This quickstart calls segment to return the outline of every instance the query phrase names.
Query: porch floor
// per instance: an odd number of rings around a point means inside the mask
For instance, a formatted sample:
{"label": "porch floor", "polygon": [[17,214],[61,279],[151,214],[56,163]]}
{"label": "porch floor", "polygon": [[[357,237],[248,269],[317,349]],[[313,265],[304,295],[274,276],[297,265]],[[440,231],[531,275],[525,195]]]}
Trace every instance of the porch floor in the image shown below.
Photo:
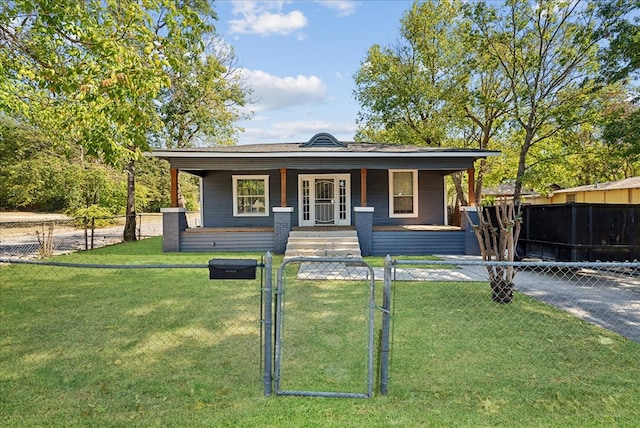
{"label": "porch floor", "polygon": [[208,233],[243,232],[273,232],[275,228],[271,227],[197,227],[195,228],[188,228],[183,232],[190,233]]}
{"label": "porch floor", "polygon": [[316,231],[320,232],[331,231],[346,231],[355,230],[355,226],[335,226],[328,225],[324,226],[312,226],[296,227],[292,227],[292,231]]}
{"label": "porch floor", "polygon": [[[373,231],[460,231],[462,227],[443,225],[379,225],[373,227]],[[207,233],[242,232],[274,232],[274,227],[197,227],[193,228],[187,228],[184,232],[193,233]],[[346,231],[355,230],[355,226],[306,226],[304,227],[292,227],[292,231],[316,231],[320,232],[327,231]]]}
{"label": "porch floor", "polygon": [[439,231],[460,231],[463,229],[459,226],[437,225],[401,225],[379,226],[373,226],[373,231]]}

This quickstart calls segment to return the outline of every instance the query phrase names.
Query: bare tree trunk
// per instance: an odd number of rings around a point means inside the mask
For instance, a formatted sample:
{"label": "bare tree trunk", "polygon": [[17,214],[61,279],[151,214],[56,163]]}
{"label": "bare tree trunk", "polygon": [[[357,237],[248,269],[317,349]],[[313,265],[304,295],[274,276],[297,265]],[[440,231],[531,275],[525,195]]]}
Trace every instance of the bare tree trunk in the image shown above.
{"label": "bare tree trunk", "polygon": [[135,160],[131,159],[128,163],[126,168],[127,176],[127,194],[126,213],[125,211],[126,218],[123,239],[126,242],[136,241],[136,222],[135,199]]}
{"label": "bare tree trunk", "polygon": [[183,192],[182,194],[182,189],[180,184],[180,180],[178,179],[177,187],[178,203],[178,207],[182,208],[186,208],[186,197],[185,199]]}
{"label": "bare tree trunk", "polygon": [[[461,206],[468,206],[468,200],[464,192],[462,182],[463,174],[460,172],[451,175],[456,190],[457,200]],[[470,194],[469,198],[472,196]]]}
{"label": "bare tree trunk", "polygon": [[[515,261],[516,249],[521,227],[521,219],[519,209],[512,203],[502,198],[495,207],[495,225],[487,207],[478,206],[479,224],[473,226],[474,232],[478,240],[482,256],[484,261],[492,261],[495,257],[495,261],[511,262]],[[497,303],[505,304],[511,302],[513,297],[513,282],[516,272],[514,266],[488,265],[487,270],[492,291],[492,300]],[[472,223],[466,210],[467,220]]]}

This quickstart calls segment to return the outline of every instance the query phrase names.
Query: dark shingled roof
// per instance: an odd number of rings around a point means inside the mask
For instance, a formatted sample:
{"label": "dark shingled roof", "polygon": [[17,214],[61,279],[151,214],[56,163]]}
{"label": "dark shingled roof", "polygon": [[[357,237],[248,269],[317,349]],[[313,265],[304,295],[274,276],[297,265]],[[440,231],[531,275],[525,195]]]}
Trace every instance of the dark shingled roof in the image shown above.
{"label": "dark shingled roof", "polygon": [[379,157],[387,155],[440,157],[455,156],[485,157],[498,155],[499,151],[455,148],[433,147],[379,143],[361,142],[341,142],[337,140],[330,134],[320,133],[311,138],[308,142],[265,144],[250,144],[179,149],[154,150],[152,154],[160,158],[181,157],[217,157],[216,154],[221,154],[221,157],[230,157],[230,154],[236,154],[240,157],[254,157],[259,154],[268,157],[276,157],[280,156],[287,157],[295,156],[308,157],[316,155],[324,157],[330,154],[337,156],[342,155],[352,157],[361,154],[366,157],[371,156]]}
{"label": "dark shingled roof", "polygon": [[236,153],[240,154],[245,153],[291,153],[295,152],[299,153],[320,152],[345,153],[445,153],[500,153],[496,151],[484,151],[471,149],[432,147],[375,143],[370,143],[348,142],[344,147],[340,146],[322,146],[318,147],[312,146],[301,146],[301,143],[256,144],[192,148],[161,150],[154,150],[154,154],[156,153],[160,154],[164,152],[187,153]]}

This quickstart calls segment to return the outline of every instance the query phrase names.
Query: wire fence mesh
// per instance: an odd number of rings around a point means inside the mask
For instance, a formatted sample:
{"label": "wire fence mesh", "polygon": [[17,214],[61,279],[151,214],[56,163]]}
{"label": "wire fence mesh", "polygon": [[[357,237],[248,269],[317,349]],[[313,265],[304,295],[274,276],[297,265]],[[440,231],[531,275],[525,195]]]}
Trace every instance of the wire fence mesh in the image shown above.
{"label": "wire fence mesh", "polygon": [[[437,394],[450,393],[456,381],[475,377],[481,382],[512,377],[515,371],[523,383],[523,387],[535,391],[549,390],[557,379],[565,379],[566,369],[570,368],[572,375],[588,379],[605,363],[592,357],[594,348],[609,348],[613,354],[620,351],[621,343],[640,343],[640,263],[563,263],[529,262],[508,263],[475,261],[459,257],[451,257],[444,261],[414,260],[394,260],[388,274],[393,277],[393,330],[391,368],[391,384],[413,385],[416,390],[423,390],[427,386],[401,369],[410,364],[425,367],[422,375],[430,378],[429,391]],[[509,303],[496,303],[487,270],[516,269],[513,285],[513,300]],[[544,400],[543,393],[531,400]]]}
{"label": "wire fence mesh", "polygon": [[[30,259],[43,258],[66,253],[91,249],[123,242],[123,235],[126,216],[112,216],[114,217],[92,219],[82,218],[51,218],[39,220],[0,221],[0,257],[9,257]],[[153,213],[136,214],[136,235],[138,239],[153,237],[162,235],[162,215]],[[197,225],[199,213],[189,213],[188,220],[190,225]]]}
{"label": "wire fence mesh", "polygon": [[371,397],[373,393],[374,372],[374,334],[375,286],[372,268],[361,259],[317,258],[291,258],[282,264],[278,271],[277,286],[275,340],[275,389],[277,394],[290,395],[361,398]]}
{"label": "wire fence mesh", "polygon": [[[129,402],[149,411],[161,411],[162,397],[191,394],[202,402],[215,395],[228,394],[231,384],[259,388],[261,360],[260,335],[260,279],[221,284],[208,278],[207,265],[125,265],[69,264],[50,262],[15,260],[0,266],[2,298],[0,304],[0,371],[5,387],[16,392],[6,403],[15,404],[26,398],[19,395],[22,389],[11,385],[23,385],[23,379],[35,379],[43,390],[72,390],[74,395],[86,396],[86,412],[98,412],[91,402],[108,402],[112,394],[130,394]],[[142,394],[148,384],[154,384],[152,393]]]}
{"label": "wire fence mesh", "polygon": [[[292,262],[283,267],[282,290],[268,290],[275,295],[276,341],[276,389],[283,391],[329,391],[339,396],[368,395],[370,352],[375,352],[374,385],[381,376],[383,352],[390,351],[389,393],[404,396],[427,393],[435,397],[453,394],[470,395],[458,385],[504,382],[506,388],[521,387],[535,405],[547,406],[546,396],[558,382],[576,384],[578,398],[586,394],[590,384],[601,385],[604,365],[619,364],[617,383],[628,385],[625,394],[640,394],[637,380],[625,380],[629,373],[638,372],[637,349],[640,343],[640,263],[491,263],[452,257],[442,260],[388,260],[388,266],[372,267],[359,259],[322,262]],[[262,311],[263,279],[210,281],[206,265],[77,264],[0,258],[0,316],[0,371],[9,388],[31,375],[42,387],[58,391],[67,382],[76,394],[92,396],[96,388],[127,394],[136,402],[135,392],[153,378],[155,395],[140,406],[160,406],[158,395],[193,394],[200,400],[230,393],[230,389],[259,389],[260,377],[271,375],[271,368],[261,371],[271,360],[260,343],[274,330],[261,324],[269,306]],[[493,302],[487,271],[499,267],[516,268],[513,300],[506,304]],[[381,340],[384,303],[382,281],[391,283],[391,347],[385,350]],[[372,303],[375,308],[373,347],[367,328]],[[371,281],[376,282],[371,300]],[[27,399],[17,394],[12,400]]]}

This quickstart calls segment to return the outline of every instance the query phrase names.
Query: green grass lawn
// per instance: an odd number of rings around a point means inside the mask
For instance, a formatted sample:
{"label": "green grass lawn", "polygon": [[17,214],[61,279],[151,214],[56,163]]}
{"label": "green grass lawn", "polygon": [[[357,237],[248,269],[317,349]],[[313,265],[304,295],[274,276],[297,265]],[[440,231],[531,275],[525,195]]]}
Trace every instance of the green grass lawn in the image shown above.
{"label": "green grass lawn", "polygon": [[[518,293],[511,305],[492,304],[488,284],[404,282],[394,283],[394,316],[389,395],[365,399],[263,396],[260,362],[260,281],[209,281],[207,269],[85,269],[26,265],[0,266],[0,426],[247,426],[319,427],[502,426],[637,426],[640,414],[640,346]],[[361,388],[364,359],[363,291],[358,283],[336,282],[305,283],[287,276],[283,386],[297,388]],[[105,264],[204,264],[213,257],[260,258],[261,254],[162,254],[159,238],[55,258],[59,261]],[[274,257],[274,268],[282,259]]]}

